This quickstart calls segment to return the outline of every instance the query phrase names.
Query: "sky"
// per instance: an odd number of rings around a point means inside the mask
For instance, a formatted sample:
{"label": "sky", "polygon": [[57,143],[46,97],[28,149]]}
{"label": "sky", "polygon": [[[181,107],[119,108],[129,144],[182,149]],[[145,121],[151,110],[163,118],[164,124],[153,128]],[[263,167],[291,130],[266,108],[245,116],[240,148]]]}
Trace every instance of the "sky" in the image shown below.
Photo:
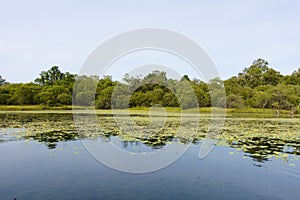
{"label": "sky", "polygon": [[[64,72],[78,73],[84,62],[92,51],[108,39],[120,33],[136,29],[149,27],[173,30],[186,36],[199,44],[206,52],[213,61],[221,77],[225,79],[237,74],[250,65],[256,58],[264,58],[269,62],[271,67],[279,71],[283,74],[289,74],[300,67],[300,1],[269,0],[235,1],[175,1],[157,0],[145,1],[135,0],[121,1],[81,1],[77,0],[67,1],[35,1],[31,0],[23,1],[0,1],[0,75],[10,82],[30,82],[37,78],[40,72],[47,70],[52,66],[57,65]],[[110,71],[119,77],[127,70],[123,65],[122,73],[118,69]],[[187,74],[194,74],[187,69]]]}

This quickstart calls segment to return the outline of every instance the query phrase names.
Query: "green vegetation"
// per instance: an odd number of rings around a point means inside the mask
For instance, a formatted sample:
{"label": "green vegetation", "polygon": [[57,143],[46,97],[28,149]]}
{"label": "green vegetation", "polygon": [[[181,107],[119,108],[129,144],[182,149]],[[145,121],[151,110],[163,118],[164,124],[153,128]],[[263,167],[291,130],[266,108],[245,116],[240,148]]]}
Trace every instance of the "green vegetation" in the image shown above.
{"label": "green vegetation", "polygon": [[[257,59],[247,68],[237,75],[223,81],[216,78],[211,80],[207,83],[197,79],[191,80],[186,74],[180,80],[168,79],[165,72],[155,71],[144,77],[130,77],[127,73],[124,77],[122,82],[118,81],[113,81],[111,77],[107,76],[100,79],[96,76],[80,76],[73,74],[61,72],[56,65],[47,71],[41,72],[38,78],[32,83],[9,83],[0,76],[0,110],[12,110],[15,108],[18,110],[49,109],[70,109],[73,101],[74,105],[83,106],[94,106],[98,109],[123,108],[146,108],[158,105],[169,108],[174,107],[174,110],[183,109],[190,109],[198,107],[203,108],[214,106],[228,108],[228,111],[237,112],[241,110],[252,112],[274,112],[278,115],[288,112],[289,116],[293,116],[299,112],[300,102],[300,68],[289,75],[284,76],[269,66],[268,62],[262,59]],[[226,90],[226,97],[220,94],[222,90]],[[281,110],[289,110],[285,112]]]}
{"label": "green vegetation", "polygon": [[[3,111],[29,111],[46,110],[72,110],[73,107],[71,105],[55,106],[36,105],[22,105],[24,106],[18,105],[0,105],[0,110]],[[78,108],[80,108],[79,106]]]}
{"label": "green vegetation", "polygon": [[[36,111],[28,112],[0,112],[0,143],[3,142],[17,140],[25,140],[25,142],[32,140],[44,144],[51,149],[55,148],[59,142],[82,139],[95,140],[101,138],[107,141],[113,141],[116,136],[120,139],[120,143],[125,147],[130,144],[142,143],[151,149],[159,149],[171,142],[177,141],[181,143],[198,143],[210,133],[209,128],[211,120],[210,115],[202,115],[197,125],[190,121],[186,121],[182,124],[180,115],[176,115],[176,112],[165,118],[164,113],[158,112],[150,117],[154,120],[154,124],[149,126],[149,116],[147,111],[138,111],[133,109],[133,115],[131,117],[138,125],[131,126],[127,120],[129,116],[122,110],[116,112],[121,119],[122,125],[116,123],[114,116],[110,114],[111,110],[98,110],[97,115],[99,122],[99,127],[95,127],[87,126],[91,119],[89,115],[82,115],[80,120],[75,124],[72,112],[64,111],[50,111],[40,112]],[[217,140],[217,145],[230,146],[236,149],[232,154],[242,154],[259,162],[264,162],[275,158],[279,158],[290,163],[299,158],[300,152],[300,128],[299,119],[265,118],[264,119],[227,117],[220,133],[214,136]],[[164,125],[160,126],[155,123],[166,120]],[[78,126],[81,130],[78,136]]]}

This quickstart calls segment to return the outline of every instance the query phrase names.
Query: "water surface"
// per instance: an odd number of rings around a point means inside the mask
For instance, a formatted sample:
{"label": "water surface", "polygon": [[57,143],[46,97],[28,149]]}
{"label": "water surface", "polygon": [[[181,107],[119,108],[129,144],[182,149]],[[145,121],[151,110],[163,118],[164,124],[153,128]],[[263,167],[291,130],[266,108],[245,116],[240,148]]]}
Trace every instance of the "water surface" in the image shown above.
{"label": "water surface", "polygon": [[[300,167],[300,159],[299,121],[295,119],[264,119],[242,118],[227,118],[222,134],[218,139],[217,145],[205,159],[198,159],[199,151],[209,118],[201,118],[199,131],[192,136],[182,135],[171,135],[177,126],[177,120],[173,119],[169,121],[167,127],[157,134],[145,137],[139,133],[132,135],[123,133],[114,126],[112,117],[108,115],[98,116],[101,123],[105,124],[101,133],[95,134],[91,137],[82,137],[85,143],[93,145],[104,138],[127,151],[134,153],[145,153],[162,149],[171,142],[192,143],[191,147],[181,158],[171,165],[155,172],[142,174],[133,174],[116,171],[102,164],[89,154],[82,143],[74,125],[72,114],[54,113],[2,113],[0,123],[0,199],[26,199],[30,200],[41,199],[198,199],[299,199]],[[134,119],[143,123],[143,116]]]}

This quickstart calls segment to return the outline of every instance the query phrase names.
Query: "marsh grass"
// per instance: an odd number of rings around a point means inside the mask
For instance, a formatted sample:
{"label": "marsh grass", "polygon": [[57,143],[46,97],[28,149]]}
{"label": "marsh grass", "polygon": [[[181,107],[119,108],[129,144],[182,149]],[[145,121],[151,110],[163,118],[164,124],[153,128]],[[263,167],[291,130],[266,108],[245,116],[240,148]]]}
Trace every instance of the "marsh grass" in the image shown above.
{"label": "marsh grass", "polygon": [[27,111],[44,110],[71,110],[72,108],[72,106],[67,106],[69,105],[63,106],[58,106],[52,107],[41,105],[25,105],[21,106],[17,105],[0,105],[0,110],[3,111]]}
{"label": "marsh grass", "polygon": [[[163,107],[167,113],[192,113],[209,114],[213,112],[215,113],[219,113],[222,115],[226,113],[227,116],[241,117],[264,118],[270,118],[277,117],[275,111],[272,109],[265,109],[249,108],[237,109],[227,108],[227,109],[212,107],[205,107],[189,109],[182,109],[179,107]],[[7,111],[28,111],[35,112],[33,111],[48,112],[46,111],[53,112],[64,112],[69,113],[73,110],[92,110],[95,108],[92,106],[88,107],[76,106],[69,105],[61,106],[50,107],[43,105],[25,105],[21,106],[15,105],[0,105],[0,111],[4,112]],[[136,107],[132,108],[128,108],[131,115],[149,115],[150,108],[146,107]],[[290,110],[280,110],[280,118],[290,118]],[[108,110],[96,109],[96,114],[114,114],[109,108]],[[293,116],[295,118],[300,118],[300,109],[297,109]],[[126,113],[126,110],[117,110],[117,112],[122,113]]]}

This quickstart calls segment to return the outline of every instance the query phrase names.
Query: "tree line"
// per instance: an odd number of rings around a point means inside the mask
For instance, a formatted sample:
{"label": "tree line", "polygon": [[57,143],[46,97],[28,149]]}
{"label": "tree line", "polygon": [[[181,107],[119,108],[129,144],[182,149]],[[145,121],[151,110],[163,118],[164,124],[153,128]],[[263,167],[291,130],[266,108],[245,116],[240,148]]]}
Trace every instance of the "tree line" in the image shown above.
{"label": "tree line", "polygon": [[42,71],[34,82],[26,83],[10,83],[0,76],[0,105],[36,105],[40,104],[48,106],[72,105],[72,98],[74,103],[78,105],[91,106],[102,109],[133,107],[150,107],[159,104],[163,106],[188,108],[213,106],[231,108],[246,108],[250,107],[254,108],[291,109],[293,110],[300,107],[300,68],[289,75],[284,76],[274,69],[270,67],[266,60],[259,58],[237,75],[223,81],[217,78],[211,80],[207,82],[197,79],[191,80],[186,74],[179,80],[168,78],[166,72],[158,71],[154,71],[143,77],[139,76],[133,77],[125,74],[122,81],[115,81],[109,76],[105,76],[101,78],[97,76],[79,76],[68,72],[64,73],[56,66],[51,67],[48,71]]}

